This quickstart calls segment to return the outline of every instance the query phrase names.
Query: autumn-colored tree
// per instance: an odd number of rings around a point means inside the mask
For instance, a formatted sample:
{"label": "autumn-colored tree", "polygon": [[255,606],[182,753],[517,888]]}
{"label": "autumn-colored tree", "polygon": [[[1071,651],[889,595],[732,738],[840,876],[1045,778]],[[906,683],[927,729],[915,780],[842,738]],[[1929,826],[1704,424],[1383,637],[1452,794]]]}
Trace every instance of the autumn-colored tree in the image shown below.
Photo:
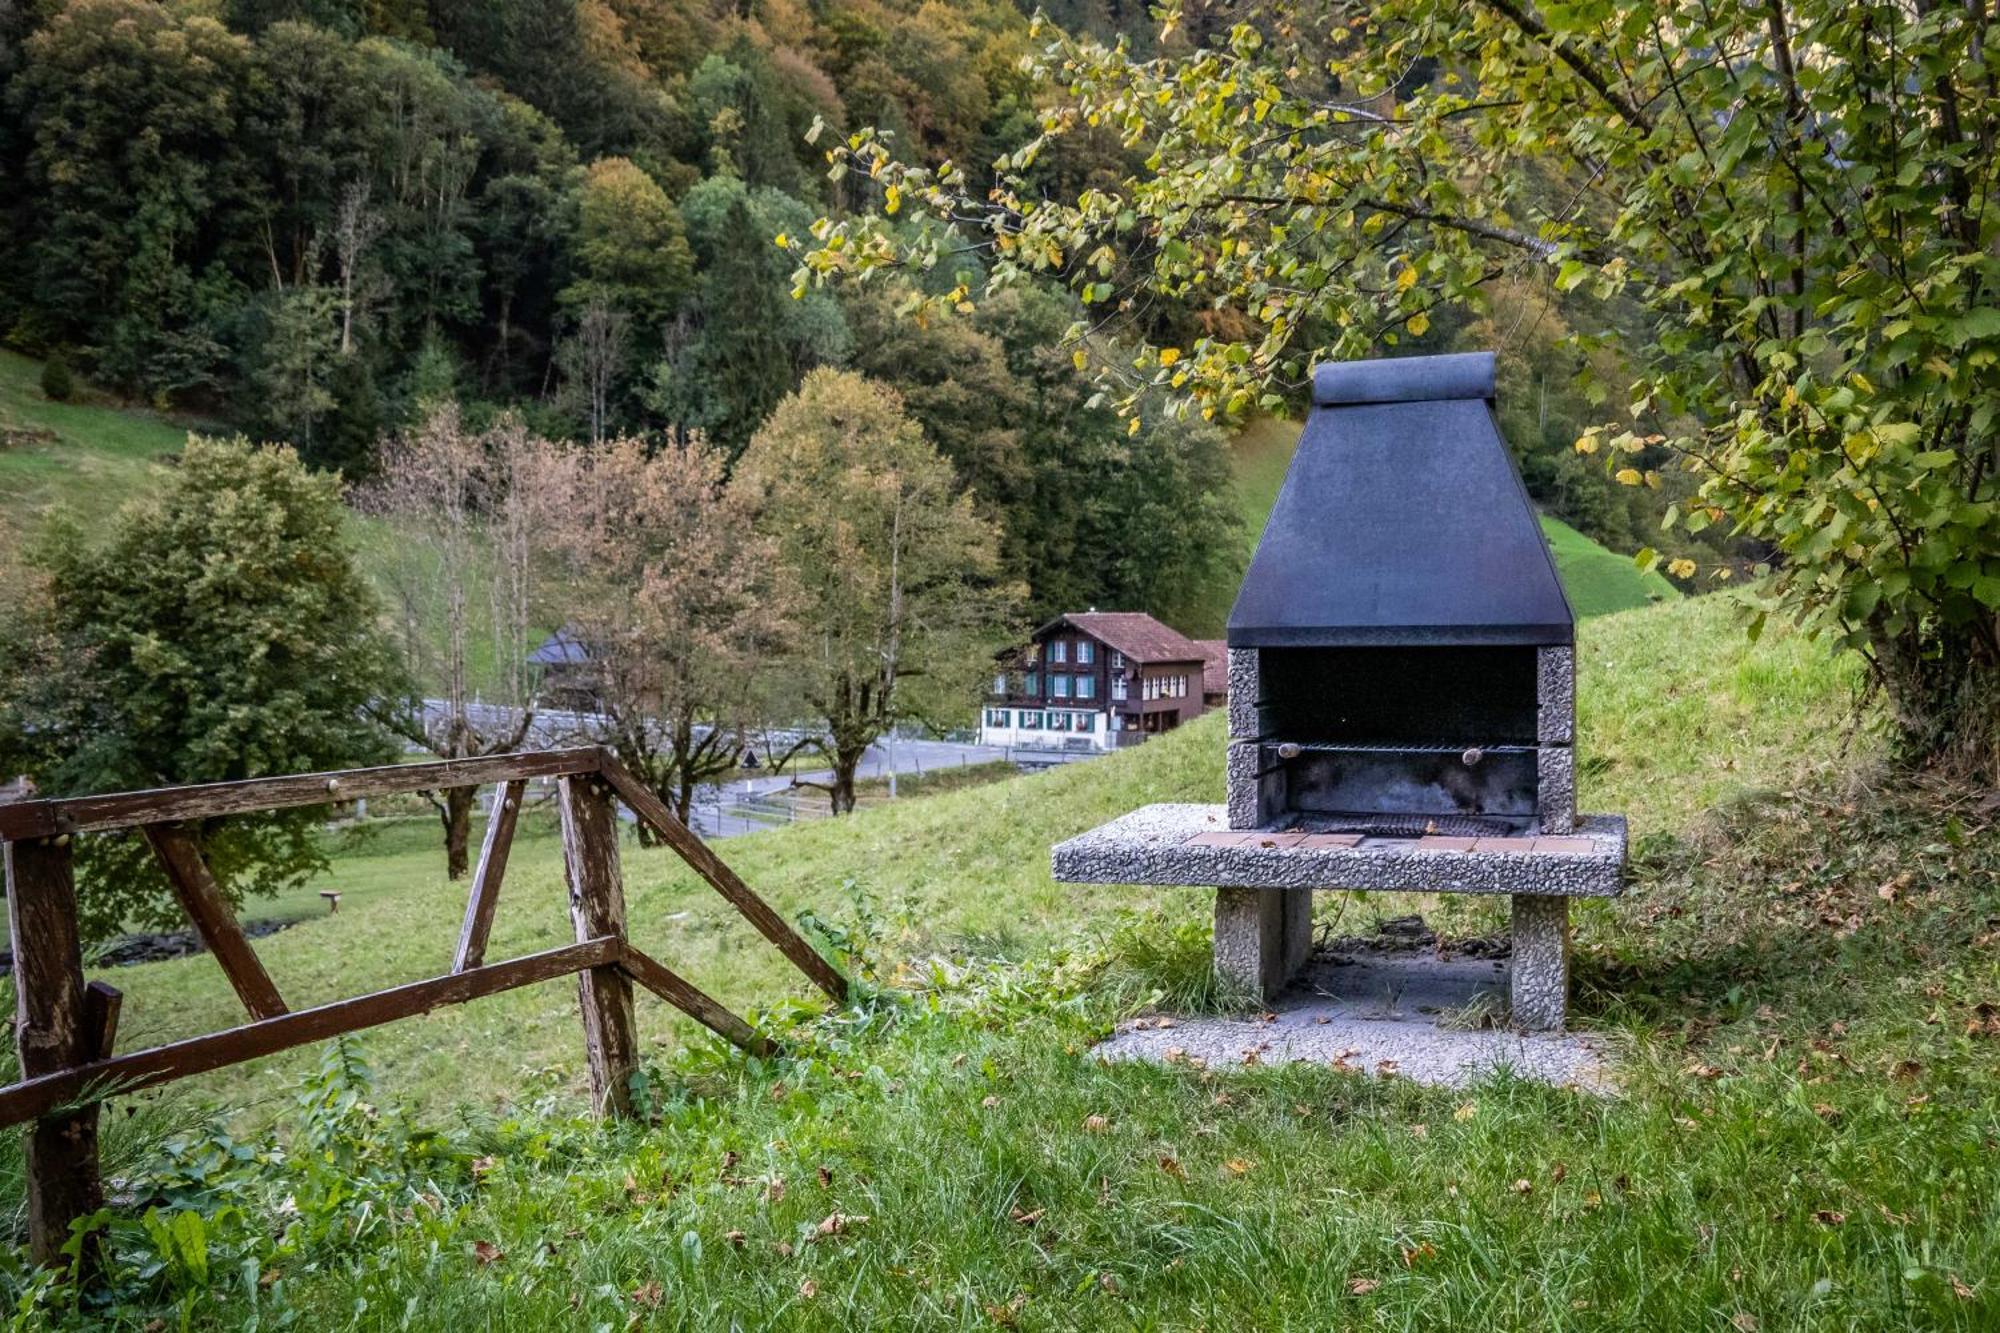
{"label": "autumn-colored tree", "polygon": [[779,403],[739,460],[731,488],[756,511],[758,527],[776,543],[783,565],[798,586],[800,631],[788,663],[798,696],[817,722],[810,746],[831,765],[829,792],[835,813],[853,810],[855,773],[869,746],[903,719],[961,713],[1003,641],[1024,590],[997,582],[999,536],[892,390],[855,373],[821,369],[808,373],[799,389]]}
{"label": "autumn-colored tree", "polygon": [[748,494],[725,486],[725,456],[697,433],[656,447],[631,437],[545,456],[537,487],[548,503],[536,538],[554,555],[561,578],[549,608],[587,652],[597,706],[586,739],[610,747],[633,773],[686,820],[698,787],[737,767],[766,667],[787,644],[790,600],[774,541],[754,530]]}
{"label": "autumn-colored tree", "polygon": [[688,293],[692,278],[692,256],[679,213],[660,185],[641,168],[623,157],[594,161],[586,171],[579,200],[575,256],[580,275],[564,295],[567,303],[578,310],[599,301],[652,328],[671,315]]}
{"label": "autumn-colored tree", "polygon": [[[545,500],[533,480],[546,445],[509,417],[484,433],[467,430],[455,402],[432,405],[418,427],[384,444],[379,477],[363,496],[364,504],[390,524],[395,556],[385,564],[397,637],[409,679],[428,683],[432,696],[373,701],[372,708],[398,734],[445,760],[518,750],[533,724],[535,705],[527,662],[534,579],[534,534]],[[430,796],[441,821],[450,878],[467,874],[474,789],[456,786]],[[471,661],[482,630],[489,636],[493,671],[476,679]]]}
{"label": "autumn-colored tree", "polygon": [[[1147,387],[1167,388],[1201,415],[1239,415],[1298,387],[1312,361],[1368,356],[1422,336],[1445,305],[1482,302],[1486,283],[1522,271],[1639,312],[1642,325],[1601,339],[1625,356],[1633,390],[1576,443],[1633,486],[1682,465],[1700,489],[1666,518],[1691,530],[1724,523],[1780,555],[1756,599],[1861,654],[1888,697],[1905,754],[2000,773],[2000,347],[2000,61],[1988,8],[1860,0],[1681,0],[1560,4],[1520,0],[1274,1],[1251,23],[1186,53],[1143,60],[1128,47],[1050,35],[1034,66],[1043,103],[1037,135],[1002,158],[1000,177],[897,163],[881,136],[863,130],[833,148],[835,171],[866,173],[889,215],[921,204],[932,227],[879,216],[821,223],[799,278],[957,266],[968,243],[991,251],[991,265],[933,285],[932,313],[1035,274],[1056,274],[1080,292],[1094,323],[1132,323],[1155,297],[1243,312],[1201,337],[1095,365],[1106,398],[1134,414]],[[1035,159],[1100,125],[1119,130],[1137,165],[1114,184],[1055,198],[1029,184]],[[1080,366],[1093,367],[1081,320],[1070,335]]]}

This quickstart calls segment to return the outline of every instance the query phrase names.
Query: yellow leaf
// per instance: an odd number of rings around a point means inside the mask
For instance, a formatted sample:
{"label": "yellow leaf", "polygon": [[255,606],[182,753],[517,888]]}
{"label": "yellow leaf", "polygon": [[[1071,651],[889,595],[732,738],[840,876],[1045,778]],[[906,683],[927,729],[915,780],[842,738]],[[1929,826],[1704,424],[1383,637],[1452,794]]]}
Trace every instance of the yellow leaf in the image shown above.
{"label": "yellow leaf", "polygon": [[774,237],[774,242],[778,248],[787,249],[790,247],[790,239],[787,233],[781,232]]}
{"label": "yellow leaf", "polygon": [[1136,436],[1139,432],[1141,428],[1140,418],[1135,415],[1129,420],[1127,432],[1128,436]]}
{"label": "yellow leaf", "polygon": [[1178,348],[1166,347],[1159,350],[1159,362],[1164,367],[1169,367],[1175,364],[1180,358],[1181,353]]}
{"label": "yellow leaf", "polygon": [[1416,284],[1418,275],[1414,267],[1406,266],[1399,271],[1396,280],[1397,290],[1407,290]]}
{"label": "yellow leaf", "polygon": [[1421,336],[1428,329],[1430,322],[1427,315],[1423,312],[1418,312],[1407,321],[1406,327],[1409,333],[1414,336]]}
{"label": "yellow leaf", "polygon": [[1620,469],[1614,474],[1614,479],[1623,485],[1634,486],[1641,484],[1642,478],[1640,473],[1635,469],[1629,467]]}
{"label": "yellow leaf", "polygon": [[1668,572],[1678,578],[1690,578],[1695,574],[1697,567],[1693,560],[1686,558],[1678,558],[1669,563]]}
{"label": "yellow leaf", "polygon": [[1073,353],[1072,361],[1075,368],[1080,371],[1087,369],[1089,361],[1086,351],[1079,349]]}

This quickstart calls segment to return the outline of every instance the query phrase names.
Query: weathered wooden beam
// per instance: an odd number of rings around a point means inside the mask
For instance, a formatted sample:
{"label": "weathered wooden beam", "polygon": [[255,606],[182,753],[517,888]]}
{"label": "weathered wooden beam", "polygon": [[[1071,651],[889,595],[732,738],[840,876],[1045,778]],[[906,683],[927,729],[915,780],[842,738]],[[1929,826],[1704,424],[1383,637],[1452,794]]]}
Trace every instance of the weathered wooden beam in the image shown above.
{"label": "weathered wooden beam", "polygon": [[[594,773],[562,776],[559,785],[561,823],[572,920],[578,939],[606,936],[623,939],[626,921],[617,840],[617,818],[609,790]],[[632,1114],[630,1079],[639,1063],[631,979],[612,960],[579,975],[578,981],[593,1104],[600,1115],[622,1117]]]}
{"label": "weathered wooden beam", "polygon": [[[21,1074],[30,1081],[87,1061],[96,1049],[97,1035],[91,1026],[79,945],[70,838],[8,843],[5,847],[5,876],[14,964],[15,1031]],[[32,1260],[43,1267],[60,1265],[73,1221],[98,1211],[103,1202],[98,1153],[98,1108],[90,1105],[40,1117],[29,1131],[25,1157],[26,1206]],[[96,1267],[97,1248],[93,1243],[80,1258],[78,1277],[87,1277]],[[18,1123],[54,1108],[50,1103],[3,1122]]]}
{"label": "weathered wooden beam", "polygon": [[619,938],[607,936],[336,1002],[114,1058],[81,1063],[0,1089],[0,1126],[19,1123],[80,1100],[130,1092],[343,1034],[414,1016],[442,1007],[591,969],[615,967],[624,946]]}
{"label": "weathered wooden beam", "polygon": [[367,798],[412,791],[431,790],[594,771],[601,752],[595,748],[571,748],[307,774],[0,805],[0,841],[96,831]]}
{"label": "weathered wooden beam", "polygon": [[104,981],[90,981],[85,992],[87,1029],[92,1039],[86,1058],[93,1061],[108,1059],[114,1054],[116,1036],[122,1004],[122,992]]}
{"label": "weathered wooden beam", "polygon": [[205,862],[194,839],[183,827],[153,823],[142,828],[183,910],[253,1019],[267,1019],[288,1012],[280,993],[251,946]]}
{"label": "weathered wooden beam", "polygon": [[495,793],[493,809],[488,821],[479,861],[473,879],[452,968],[452,972],[462,972],[482,963],[526,785],[524,780],[516,779],[506,783]]}
{"label": "weathered wooden beam", "polygon": [[848,986],[844,977],[734,873],[699,837],[686,827],[661,800],[607,752],[600,758],[602,776],[640,819],[655,829],[668,845],[831,998],[844,1004]]}
{"label": "weathered wooden beam", "polygon": [[618,966],[636,982],[733,1044],[753,1054],[768,1055],[776,1050],[775,1044],[757,1032],[744,1020],[683,978],[628,942]]}

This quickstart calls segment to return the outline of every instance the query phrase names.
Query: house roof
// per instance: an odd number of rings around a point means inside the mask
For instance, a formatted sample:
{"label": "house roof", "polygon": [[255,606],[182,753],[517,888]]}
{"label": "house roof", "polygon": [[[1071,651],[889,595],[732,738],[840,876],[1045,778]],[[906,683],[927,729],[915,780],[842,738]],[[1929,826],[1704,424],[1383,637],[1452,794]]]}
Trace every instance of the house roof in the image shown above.
{"label": "house roof", "polygon": [[1191,641],[1202,650],[1204,658],[1203,692],[1207,695],[1225,695],[1228,690],[1228,666],[1226,641],[1221,639],[1205,639]]}
{"label": "house roof", "polygon": [[539,646],[528,654],[527,662],[537,665],[577,665],[587,663],[590,659],[586,645],[566,626],[550,636]]}
{"label": "house roof", "polygon": [[1061,615],[1037,631],[1037,637],[1048,630],[1065,623],[1091,636],[1136,663],[1203,661],[1203,651],[1195,642],[1145,612],[1092,612]]}

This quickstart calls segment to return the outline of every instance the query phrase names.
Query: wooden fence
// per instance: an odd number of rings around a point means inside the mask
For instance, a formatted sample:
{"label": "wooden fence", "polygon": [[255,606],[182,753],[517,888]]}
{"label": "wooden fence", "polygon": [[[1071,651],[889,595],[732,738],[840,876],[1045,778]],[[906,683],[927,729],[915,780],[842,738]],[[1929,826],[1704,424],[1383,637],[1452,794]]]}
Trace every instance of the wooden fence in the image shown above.
{"label": "wooden fence", "polygon": [[[555,977],[577,975],[593,1106],[604,1116],[631,1114],[629,1077],[638,1064],[632,986],[636,982],[741,1048],[763,1052],[768,1044],[741,1018],[629,942],[613,799],[621,800],[819,987],[838,1002],[845,999],[846,981],[663,804],[602,749],[579,748],[0,805],[0,829],[14,958],[20,1081],[0,1089],[0,1127],[32,1121],[25,1158],[30,1246],[37,1263],[58,1263],[74,1222],[102,1205],[97,1146],[99,1100]],[[251,947],[202,857],[195,823],[232,815],[490,783],[499,784],[449,973],[313,1008],[292,1011]],[[250,1022],[225,1030],[122,1055],[114,1050],[121,994],[83,975],[72,866],[74,835],[136,828],[147,839],[187,916],[247,1010]],[[556,778],[574,944],[496,963],[484,957],[526,782]]]}

